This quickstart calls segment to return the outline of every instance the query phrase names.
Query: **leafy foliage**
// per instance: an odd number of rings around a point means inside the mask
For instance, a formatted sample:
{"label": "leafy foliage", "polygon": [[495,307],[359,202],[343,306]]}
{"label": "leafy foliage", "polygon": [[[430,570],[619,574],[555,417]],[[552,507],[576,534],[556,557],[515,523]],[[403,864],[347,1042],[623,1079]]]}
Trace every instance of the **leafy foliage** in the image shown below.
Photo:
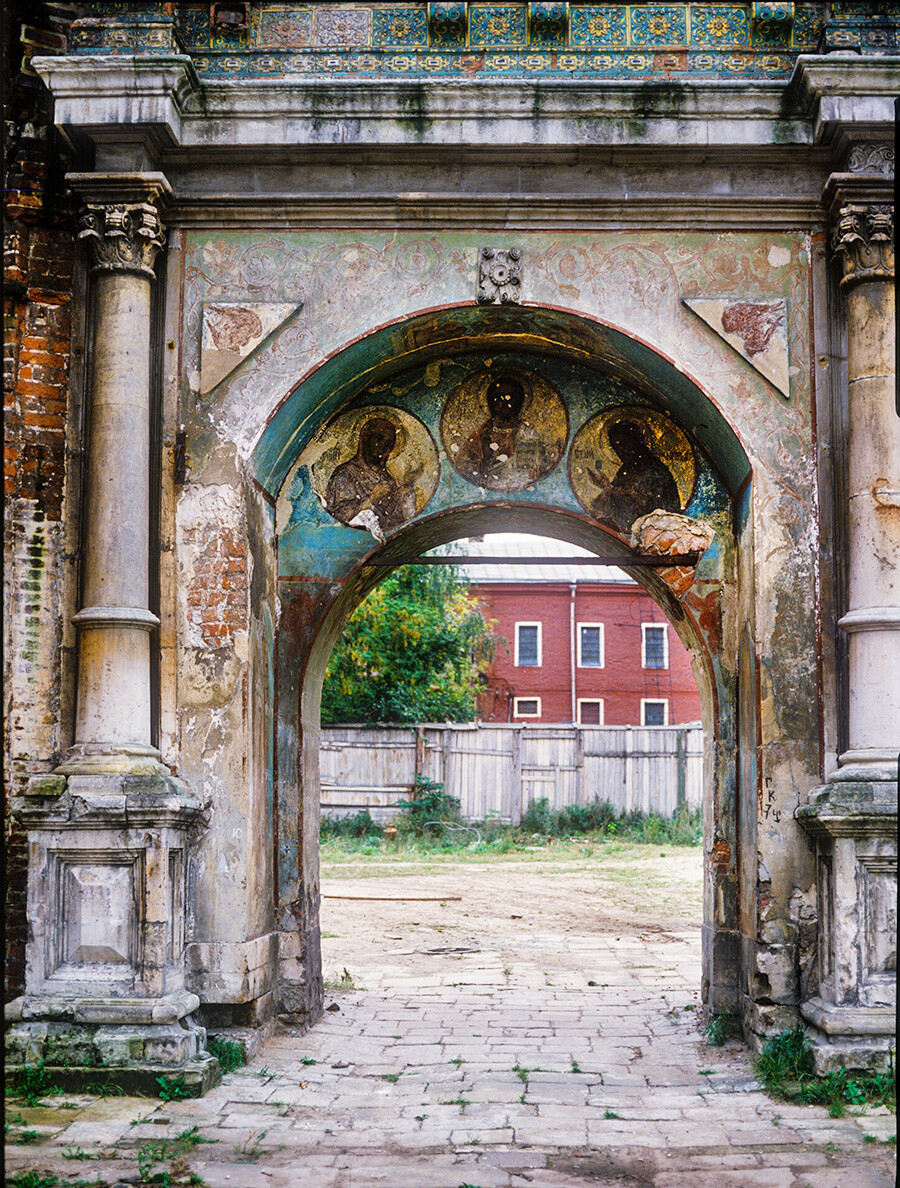
{"label": "leafy foliage", "polygon": [[397,801],[397,807],[402,811],[396,822],[401,832],[413,834],[420,837],[428,834],[430,827],[443,820],[458,820],[460,801],[446,794],[443,785],[416,772],[412,798],[408,801]]}
{"label": "leafy foliage", "polygon": [[457,566],[445,565],[400,567],[368,595],[352,615],[332,654],[323,690],[322,723],[408,723],[434,721],[471,721],[475,716],[479,669],[493,657],[494,635],[482,616],[477,600],[469,595]]}

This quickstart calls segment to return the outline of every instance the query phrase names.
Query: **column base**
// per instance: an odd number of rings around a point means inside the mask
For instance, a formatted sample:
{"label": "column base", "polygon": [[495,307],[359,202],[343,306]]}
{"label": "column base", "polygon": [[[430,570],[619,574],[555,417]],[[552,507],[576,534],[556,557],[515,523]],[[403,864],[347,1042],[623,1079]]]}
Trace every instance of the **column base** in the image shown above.
{"label": "column base", "polygon": [[819,998],[813,998],[801,1005],[801,1013],[808,1026],[807,1035],[811,1046],[816,1074],[822,1075],[841,1068],[855,1070],[885,1070],[892,1066],[896,1042],[895,1033],[896,1015],[893,1007],[836,1006]]}
{"label": "column base", "polygon": [[160,760],[160,753],[156,748],[140,744],[115,744],[94,743],[90,744],[77,744],[69,749],[63,762],[55,770],[56,774],[63,776],[76,775],[156,775],[169,776],[169,771]]}
{"label": "column base", "polygon": [[159,999],[129,999],[113,997],[23,996],[5,1006],[7,1083],[14,1085],[24,1069],[40,1065],[49,1084],[72,1091],[94,1085],[160,1096],[200,1096],[217,1083],[221,1075],[218,1062],[206,1052],[206,1031],[190,1017],[200,1006],[196,995],[182,994]]}
{"label": "column base", "polygon": [[839,1068],[876,1069],[888,1067],[895,1046],[896,1000],[897,790],[895,780],[849,780],[844,771],[823,787],[812,790],[809,803],[797,809],[795,817],[816,842],[818,903],[818,991],[801,1004],[801,1014],[807,1023],[817,1073]]}

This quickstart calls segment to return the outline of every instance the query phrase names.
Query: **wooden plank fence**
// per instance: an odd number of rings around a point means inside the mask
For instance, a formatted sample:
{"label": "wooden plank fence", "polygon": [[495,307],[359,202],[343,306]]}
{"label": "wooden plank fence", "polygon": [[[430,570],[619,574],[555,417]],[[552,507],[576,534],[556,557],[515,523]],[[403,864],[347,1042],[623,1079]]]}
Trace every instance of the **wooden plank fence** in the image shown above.
{"label": "wooden plank fence", "polygon": [[608,800],[619,812],[640,811],[671,819],[682,806],[699,809],[703,798],[703,732],[699,724],[659,727],[500,725],[476,723],[388,727],[323,727],[320,760],[323,815],[348,815],[366,808],[379,824],[396,815],[396,802],[410,796],[416,771],[442,784],[449,795],[459,799],[464,820],[476,821],[491,816],[516,825],[530,802],[545,796],[551,809]]}

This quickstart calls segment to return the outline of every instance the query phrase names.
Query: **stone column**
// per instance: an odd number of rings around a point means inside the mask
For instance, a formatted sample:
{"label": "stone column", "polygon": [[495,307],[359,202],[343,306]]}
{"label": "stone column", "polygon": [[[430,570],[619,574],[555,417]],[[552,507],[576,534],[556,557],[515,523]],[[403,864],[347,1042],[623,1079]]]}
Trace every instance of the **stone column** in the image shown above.
{"label": "stone column", "polygon": [[151,742],[150,635],[159,621],[148,609],[150,480],[149,474],[151,301],[155,259],[165,240],[155,203],[170,191],[163,175],[74,175],[69,180],[87,200],[77,234],[91,248],[92,323],[88,403],[87,491],[83,540],[83,607],[73,619],[80,633],[75,744],[60,771],[64,773],[162,770]]}
{"label": "stone column", "polygon": [[893,209],[886,186],[851,176],[832,180],[833,208],[837,220],[832,243],[842,262],[841,289],[846,293],[848,374],[847,513],[849,563],[848,608],[839,625],[849,636],[849,697],[848,748],[840,757],[841,779],[896,779],[900,737],[900,463],[900,424],[895,401],[895,319]]}
{"label": "stone column", "polygon": [[847,610],[838,624],[849,636],[847,747],[825,786],[814,790],[796,815],[816,842],[819,913],[818,993],[802,1005],[819,1071],[839,1066],[869,1067],[887,1064],[894,1039],[896,991],[896,843],[898,756],[900,749],[900,417],[896,406],[893,214],[891,190],[893,147],[866,144],[851,151],[848,173],[832,176],[825,194],[834,227],[832,245],[841,266],[840,286],[846,302],[848,359],[846,469]]}
{"label": "stone column", "polygon": [[170,189],[162,174],[129,175],[70,175],[69,182],[86,200],[78,236],[91,246],[91,347],[89,358],[87,485],[83,524],[83,607],[73,619],[79,628],[79,665],[75,744],[55,774],[34,779],[11,809],[29,832],[28,927],[25,995],[7,1005],[7,1060],[11,1065],[43,1061],[61,1084],[108,1081],[158,1094],[158,1077],[175,1074],[199,1092],[215,1077],[219,1064],[205,1052],[205,1031],[192,1020],[200,999],[185,989],[185,892],[190,828],[200,808],[162,764],[151,742],[151,633],[158,621],[148,608],[150,549],[150,385],[152,268],[164,238],[155,203]]}

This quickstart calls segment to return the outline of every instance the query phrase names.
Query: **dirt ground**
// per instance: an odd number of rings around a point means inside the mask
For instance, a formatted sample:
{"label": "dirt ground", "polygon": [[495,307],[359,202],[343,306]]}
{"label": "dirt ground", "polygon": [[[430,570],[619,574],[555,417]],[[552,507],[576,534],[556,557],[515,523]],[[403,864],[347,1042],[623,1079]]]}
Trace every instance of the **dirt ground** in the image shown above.
{"label": "dirt ground", "polygon": [[485,858],[465,853],[429,856],[346,854],[336,842],[322,846],[322,893],[323,967],[327,981],[337,984],[346,968],[357,984],[366,983],[383,962],[403,966],[411,975],[436,970],[435,957],[488,948],[505,962],[528,961],[560,973],[579,959],[577,948],[559,941],[600,934],[654,938],[695,933],[698,947],[701,919],[702,848],[640,845],[611,841],[600,844],[575,841]]}

